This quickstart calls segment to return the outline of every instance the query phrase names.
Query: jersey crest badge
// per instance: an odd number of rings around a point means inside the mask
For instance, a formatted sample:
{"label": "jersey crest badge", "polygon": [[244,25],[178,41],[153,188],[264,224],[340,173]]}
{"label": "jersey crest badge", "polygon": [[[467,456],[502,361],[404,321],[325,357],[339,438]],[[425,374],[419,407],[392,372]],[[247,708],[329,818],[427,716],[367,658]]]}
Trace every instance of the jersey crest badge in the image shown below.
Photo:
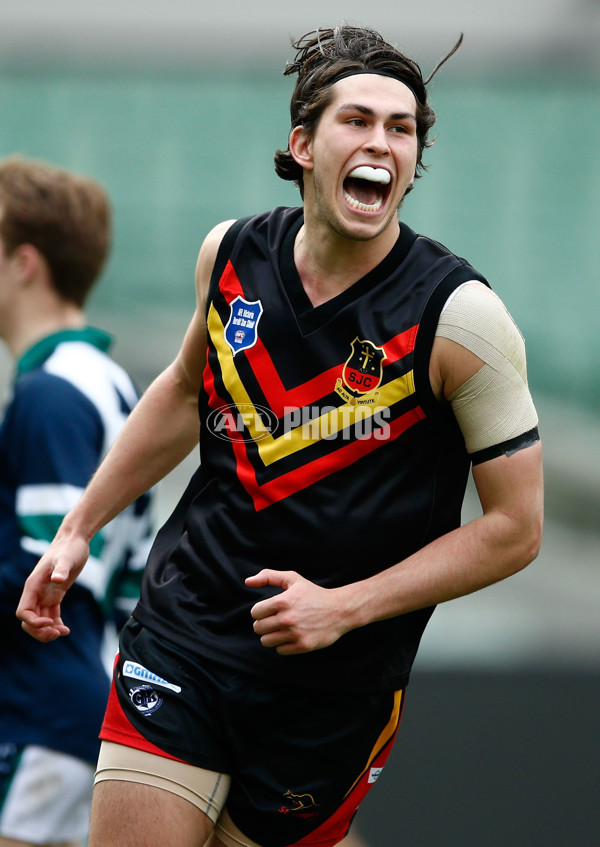
{"label": "jersey crest badge", "polygon": [[250,302],[238,295],[230,304],[230,316],[224,330],[224,338],[234,355],[239,352],[250,348],[255,345],[258,337],[257,331],[258,323],[263,312],[263,307],[260,300]]}
{"label": "jersey crest badge", "polygon": [[382,380],[382,372],[383,362],[387,357],[382,346],[378,347],[369,340],[360,340],[357,336],[351,344],[351,352],[342,369],[342,376],[336,380],[335,391],[348,403],[352,405],[363,404],[373,404],[377,402],[378,396],[377,390]]}

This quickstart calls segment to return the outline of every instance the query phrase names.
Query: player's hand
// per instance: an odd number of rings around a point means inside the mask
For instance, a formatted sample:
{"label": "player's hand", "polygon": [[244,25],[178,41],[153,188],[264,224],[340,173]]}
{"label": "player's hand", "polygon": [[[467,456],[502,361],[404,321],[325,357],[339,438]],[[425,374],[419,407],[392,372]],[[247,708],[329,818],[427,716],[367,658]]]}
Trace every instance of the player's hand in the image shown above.
{"label": "player's hand", "polygon": [[61,616],[61,603],[66,593],[82,569],[89,556],[89,546],[85,540],[77,538],[61,540],[58,536],[36,566],[26,581],[16,613],[24,630],[39,641],[48,642],[69,634],[70,630],[63,622]]}
{"label": "player's hand", "polygon": [[251,614],[254,619],[254,630],[261,638],[261,643],[266,647],[273,647],[282,655],[298,654],[324,648],[332,644],[349,629],[341,600],[341,589],[328,589],[318,586],[292,571],[282,572],[269,569],[264,569],[257,574],[244,580],[250,587],[277,586],[283,590],[276,596],[259,601],[251,608]]}

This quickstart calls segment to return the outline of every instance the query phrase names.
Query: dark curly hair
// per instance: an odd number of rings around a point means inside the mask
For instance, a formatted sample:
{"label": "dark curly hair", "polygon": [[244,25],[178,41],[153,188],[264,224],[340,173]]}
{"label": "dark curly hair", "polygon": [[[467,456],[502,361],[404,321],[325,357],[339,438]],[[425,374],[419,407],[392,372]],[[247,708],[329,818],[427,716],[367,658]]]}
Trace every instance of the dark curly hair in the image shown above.
{"label": "dark curly hair", "polygon": [[[300,125],[309,133],[314,133],[321,115],[332,99],[331,86],[345,75],[362,71],[379,72],[398,79],[411,89],[416,98],[417,144],[417,165],[415,177],[419,177],[426,168],[422,161],[423,150],[434,143],[428,140],[428,135],[437,117],[428,102],[426,86],[440,67],[458,48],[462,42],[462,34],[453,48],[436,66],[425,82],[419,65],[383,39],[381,35],[373,29],[342,24],[334,28],[310,31],[291,44],[296,51],[295,60],[287,64],[284,75],[298,74],[290,104],[291,130]],[[285,180],[294,181],[303,193],[302,167],[293,159],[288,146],[287,150],[278,149],[275,153],[274,162],[277,175]]]}

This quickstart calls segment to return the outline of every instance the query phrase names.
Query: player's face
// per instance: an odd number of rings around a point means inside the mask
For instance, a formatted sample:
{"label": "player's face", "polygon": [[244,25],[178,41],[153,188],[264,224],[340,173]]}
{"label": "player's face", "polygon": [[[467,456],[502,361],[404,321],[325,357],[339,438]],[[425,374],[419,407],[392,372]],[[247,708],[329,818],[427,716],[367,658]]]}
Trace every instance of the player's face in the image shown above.
{"label": "player's face", "polygon": [[333,99],[321,116],[313,136],[307,143],[308,165],[305,178],[305,209],[347,238],[368,240],[376,237],[392,224],[397,228],[397,210],[408,187],[414,180],[417,159],[416,100],[410,89],[397,79],[374,74],[358,74],[339,81],[332,86]]}

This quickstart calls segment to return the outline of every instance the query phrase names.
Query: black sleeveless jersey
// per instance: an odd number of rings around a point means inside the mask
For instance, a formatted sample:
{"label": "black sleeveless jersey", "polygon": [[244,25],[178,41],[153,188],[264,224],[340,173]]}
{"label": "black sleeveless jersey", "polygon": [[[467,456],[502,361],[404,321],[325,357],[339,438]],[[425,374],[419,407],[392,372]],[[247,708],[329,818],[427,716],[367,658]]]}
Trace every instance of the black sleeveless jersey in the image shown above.
{"label": "black sleeveless jersey", "polygon": [[208,356],[199,403],[201,426],[201,463],[176,510],[155,539],[135,617],[179,646],[237,668],[299,685],[353,690],[404,687],[432,607],[353,630],[325,649],[286,658],[263,646],[253,630],[250,607],[275,589],[249,589],[243,580],[264,567],[296,571],[321,586],[334,587],[361,580],[397,563],[437,537],[458,526],[469,466],[463,438],[450,411],[433,396],[428,376],[429,360],[440,311],[453,289],[470,278],[485,281],[472,267],[436,242],[417,235],[402,223],[399,238],[389,255],[366,276],[327,303],[312,307],[293,263],[294,240],[303,220],[301,209],[279,209],[235,223],[224,239],[216,261],[207,308]]}

